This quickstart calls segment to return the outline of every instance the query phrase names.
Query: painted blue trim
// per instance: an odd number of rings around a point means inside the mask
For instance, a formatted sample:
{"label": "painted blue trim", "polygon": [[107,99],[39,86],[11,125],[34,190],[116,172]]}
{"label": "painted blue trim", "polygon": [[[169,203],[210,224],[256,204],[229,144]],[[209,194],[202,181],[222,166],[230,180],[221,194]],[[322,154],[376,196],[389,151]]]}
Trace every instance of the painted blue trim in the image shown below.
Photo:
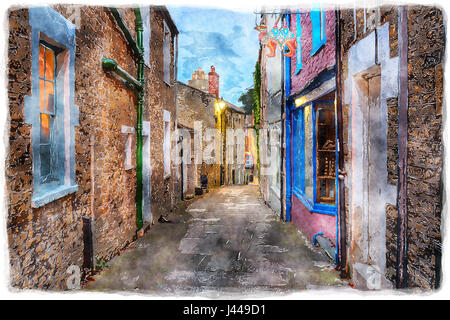
{"label": "painted blue trim", "polygon": [[[292,115],[290,111],[292,107],[293,102],[286,102],[286,108],[285,112],[286,116],[285,122],[286,132],[285,138],[286,156],[285,160],[286,174],[286,220],[287,222],[291,221],[292,195],[292,185],[291,162],[291,156],[292,152],[291,148],[292,130]],[[287,57],[283,55],[284,59],[285,74],[284,75],[285,98],[289,97],[291,93],[291,58]],[[290,26],[290,14],[286,14],[285,17],[287,23],[288,29]]]}
{"label": "painted blue trim", "polygon": [[317,162],[317,158],[316,137],[316,118],[315,103],[313,102],[312,101],[311,106],[312,129],[313,139],[312,157],[313,163],[313,200],[315,205],[317,202],[317,168],[316,170]]}
{"label": "painted blue trim", "polygon": [[313,235],[313,245],[316,245],[317,243],[316,237],[319,235],[324,235],[324,234],[323,232],[319,232]]}
{"label": "painted blue trim", "polygon": [[296,69],[295,73],[297,76],[300,72],[302,68],[302,57],[301,38],[302,31],[301,22],[301,14],[297,12],[296,17],[296,39],[297,43],[296,62]]}
{"label": "painted blue trim", "polygon": [[[317,149],[316,143],[317,139],[316,134],[316,116],[315,105],[322,103],[333,103],[335,100],[314,100],[316,101],[306,103],[298,107],[294,106],[294,110],[290,110],[293,116],[292,133],[294,150],[291,151],[293,155],[293,182],[291,187],[295,195],[307,208],[311,212],[336,216],[337,215],[338,184],[337,166],[336,165],[335,186],[336,201],[334,205],[321,204],[317,203],[317,163],[316,159]],[[305,147],[304,122],[304,108],[311,105],[313,141],[313,148],[312,152],[313,158],[313,199],[310,199],[305,193],[305,156],[304,151]],[[337,160],[338,153],[336,147],[335,155]],[[337,133],[335,133],[336,141],[337,143]],[[335,124],[335,131],[337,130],[337,126]],[[297,167],[299,163],[300,168]]]}
{"label": "painted blue trim", "polygon": [[325,44],[327,40],[325,33],[326,29],[325,18],[325,12],[320,6],[316,4],[315,6],[314,4],[310,13],[310,17],[312,26],[312,49],[310,55],[312,56],[318,52]]}
{"label": "painted blue trim", "polygon": [[337,206],[335,206],[323,204],[312,203],[312,202],[305,194],[298,190],[299,189],[294,188],[293,190],[293,194],[299,199],[310,212],[315,213],[324,214],[334,216],[338,215],[337,214]]}
{"label": "painted blue trim", "polygon": [[336,163],[335,168],[336,181],[335,185],[336,203],[336,237],[335,242],[336,246],[335,253],[335,264],[339,264],[340,259],[339,258],[339,217],[337,204],[339,203],[339,179],[338,174],[339,154],[338,149],[339,145],[338,136],[338,129],[336,103],[335,101],[335,131],[336,143],[335,154],[336,158],[335,163]]}

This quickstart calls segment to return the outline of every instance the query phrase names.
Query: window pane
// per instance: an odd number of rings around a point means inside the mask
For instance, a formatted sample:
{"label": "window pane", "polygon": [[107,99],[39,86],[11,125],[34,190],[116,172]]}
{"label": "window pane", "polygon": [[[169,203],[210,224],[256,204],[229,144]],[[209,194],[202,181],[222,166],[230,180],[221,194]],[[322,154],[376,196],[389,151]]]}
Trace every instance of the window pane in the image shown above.
{"label": "window pane", "polygon": [[301,176],[303,173],[303,163],[301,159],[302,147],[302,136],[303,134],[301,125],[302,113],[303,110],[299,110],[293,114],[293,123],[292,127],[293,133],[293,151],[292,149],[294,159],[293,164],[293,183],[295,188],[303,192],[304,192],[301,182]]}
{"label": "window pane", "polygon": [[54,52],[50,49],[46,48],[45,53],[46,63],[45,74],[45,78],[53,81],[54,77],[54,69],[55,65],[54,56]]}
{"label": "window pane", "polygon": [[41,44],[39,47],[39,73],[40,77],[44,78],[44,76],[45,68],[44,70],[45,64],[45,49]]}
{"label": "window pane", "polygon": [[50,139],[50,115],[41,113],[40,115],[41,117],[41,133],[40,142],[41,144],[45,143],[49,143]]}
{"label": "window pane", "polygon": [[51,157],[50,152],[50,146],[51,145],[47,144],[45,145],[41,145],[40,148],[41,171],[41,182],[45,182],[50,174],[50,161]]}
{"label": "window pane", "polygon": [[39,80],[39,88],[40,106],[40,110],[43,111],[45,110],[45,81],[43,80]]}
{"label": "window pane", "polygon": [[335,124],[334,103],[322,103],[316,105],[316,115],[317,123],[316,127],[317,155],[317,202],[325,204],[335,204],[335,177],[336,147]]}
{"label": "window pane", "polygon": [[54,96],[54,84],[50,82],[46,81],[45,85],[46,87],[46,91],[45,89],[46,95],[46,108],[45,110],[52,113],[54,112],[54,103],[55,105]]}
{"label": "window pane", "polygon": [[313,126],[312,119],[312,107],[313,106],[309,105],[304,108],[304,116],[305,144],[305,148],[304,152],[305,156],[305,195],[312,200],[313,200],[314,189],[313,184],[314,186],[313,171],[313,137],[312,124]]}

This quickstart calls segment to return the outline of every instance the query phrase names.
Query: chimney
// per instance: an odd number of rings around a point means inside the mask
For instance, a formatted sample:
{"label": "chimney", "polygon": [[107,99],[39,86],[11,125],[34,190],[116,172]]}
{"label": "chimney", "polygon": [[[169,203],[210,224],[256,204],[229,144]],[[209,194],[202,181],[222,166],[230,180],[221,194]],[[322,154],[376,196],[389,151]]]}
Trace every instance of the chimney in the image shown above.
{"label": "chimney", "polygon": [[219,76],[215,71],[215,67],[213,66],[211,66],[211,70],[208,74],[208,92],[216,96],[216,98],[219,98]]}

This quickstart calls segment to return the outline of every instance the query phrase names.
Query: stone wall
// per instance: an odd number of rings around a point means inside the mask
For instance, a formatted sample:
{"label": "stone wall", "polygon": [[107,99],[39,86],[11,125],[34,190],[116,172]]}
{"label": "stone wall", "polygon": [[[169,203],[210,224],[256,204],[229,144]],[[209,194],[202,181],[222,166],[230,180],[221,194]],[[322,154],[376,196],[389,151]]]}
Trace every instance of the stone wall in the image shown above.
{"label": "stone wall", "polygon": [[[215,129],[215,104],[216,96],[185,84],[177,81],[177,105],[178,111],[177,118],[179,124],[191,129],[194,129],[196,121],[202,121],[202,150],[205,150],[207,143],[205,140],[205,133],[207,129]],[[207,174],[208,178],[208,184],[209,188],[218,187],[220,182],[220,167],[218,163],[208,164],[204,161],[200,164],[196,164],[194,169],[196,176],[194,183],[196,180],[198,187],[200,184],[200,174]],[[193,160],[196,159],[192,148],[191,155]]]}
{"label": "stone wall", "polygon": [[442,96],[443,79],[442,74],[445,43],[443,12],[440,8],[420,6],[409,6],[408,11],[408,76],[409,80],[408,89],[408,175],[407,179],[408,205],[408,287],[435,288],[440,269],[441,239],[440,229],[442,198],[441,192],[443,159],[442,120],[440,103]]}
{"label": "stone wall", "polygon": [[[101,61],[103,57],[115,59],[121,67],[135,77],[137,72],[136,62],[121,31],[117,26],[110,12],[102,7],[78,7],[78,17],[73,15],[75,8],[64,5],[55,5],[54,9],[66,18],[78,23],[76,30],[75,75],[75,103],[79,108],[79,126],[75,127],[75,168],[77,191],[38,208],[30,207],[33,188],[31,136],[31,126],[24,123],[24,97],[31,94],[31,33],[27,9],[11,9],[8,13],[10,29],[8,43],[9,153],[6,159],[6,183],[8,194],[8,212],[7,227],[9,246],[11,285],[15,287],[60,290],[66,290],[67,270],[71,264],[83,268],[83,246],[82,216],[95,217],[94,234],[95,261],[107,261],[116,255],[136,237],[136,179],[135,156],[133,160],[134,168],[125,168],[125,149],[126,135],[121,133],[122,126],[136,127],[136,95],[120,81],[103,71]],[[175,105],[174,40],[172,35],[171,57],[172,83],[168,85],[163,82],[162,53],[163,16],[160,11],[152,8],[150,17],[152,29],[151,54],[151,66],[145,70],[146,87],[144,107],[144,121],[150,121],[151,126],[152,206],[153,216],[168,212],[175,200],[173,196],[175,176],[164,178],[163,169],[163,108],[171,113],[171,131],[175,129],[176,113]],[[121,8],[120,11],[132,35],[135,36],[134,13],[132,8]],[[94,162],[91,163],[91,137],[93,141]],[[135,137],[131,149],[132,154],[136,154]],[[91,190],[91,181],[96,186]]]}
{"label": "stone wall", "polygon": [[[176,117],[175,90],[176,82],[174,70],[174,34],[172,33],[172,41],[170,50],[171,56],[171,84],[169,85],[164,82],[163,57],[163,21],[164,17],[161,11],[156,7],[151,7],[150,13],[151,31],[150,53],[151,63],[150,68],[145,69],[146,91],[144,103],[144,121],[150,121],[151,143],[150,149],[151,159],[150,165],[152,169],[151,176],[151,209],[154,219],[158,219],[160,215],[169,213],[176,201],[180,199],[180,192],[174,192],[175,188],[179,188],[180,181],[176,174],[176,168],[172,165],[170,177],[164,177],[164,153],[163,149],[164,133],[164,127],[163,110],[169,111],[171,115],[171,119],[170,127],[172,134],[176,128]],[[172,141],[172,151],[175,145]]]}
{"label": "stone wall", "polygon": [[[10,11],[9,60],[9,91],[11,123],[10,128],[10,153],[7,159],[7,184],[10,197],[9,201],[8,228],[11,268],[11,285],[24,288],[40,288],[65,289],[66,269],[71,265],[82,267],[83,243],[82,216],[91,216],[91,178],[95,179],[94,201],[96,209],[94,213],[96,220],[95,226],[97,258],[109,259],[132,240],[135,232],[135,170],[125,171],[123,167],[124,149],[124,140],[120,132],[121,124],[133,126],[135,121],[136,105],[134,94],[101,70],[101,58],[105,56],[116,59],[121,66],[132,74],[136,72],[135,65],[124,40],[106,11],[99,7],[81,7],[80,12],[80,24],[76,32],[77,43],[75,55],[75,103],[79,108],[79,124],[75,133],[75,156],[77,192],[51,202],[39,208],[31,208],[32,182],[32,163],[30,126],[24,125],[23,110],[23,97],[30,94],[31,59],[30,44],[30,29],[28,25],[28,9]],[[90,175],[90,137],[94,137],[95,162],[94,167],[95,177]],[[70,16],[69,8],[56,6],[56,10],[66,17]]]}
{"label": "stone wall", "polygon": [[[408,217],[408,287],[418,287],[430,290],[435,287],[440,269],[440,256],[441,242],[440,235],[442,148],[442,94],[443,68],[442,59],[445,47],[443,13],[439,8],[419,6],[408,6],[408,81],[409,104],[408,109],[408,175],[407,179]],[[342,31],[343,79],[348,78],[348,53],[351,47],[371,33],[377,27],[389,22],[389,58],[398,57],[398,6],[383,6],[376,9],[366,11],[366,21],[364,21],[364,9],[342,9],[341,14],[343,27]],[[398,179],[398,104],[397,97],[386,98],[387,109],[387,184],[397,187]],[[386,278],[395,284],[396,278],[397,230],[398,211],[395,203],[386,204]],[[344,151],[347,172],[352,158],[351,138],[344,129]],[[344,104],[344,128],[348,127],[350,116],[347,110],[352,107]],[[351,195],[347,184],[345,198],[347,211]],[[354,247],[348,247],[349,260],[354,258]],[[352,244],[352,234],[348,231],[347,244]]]}
{"label": "stone wall", "polygon": [[[341,47],[342,57],[342,79],[348,79],[356,75],[349,73],[349,66],[355,62],[350,60],[349,53],[351,48],[360,44],[360,41],[366,41],[372,35],[377,27],[377,38],[382,32],[382,28],[388,26],[388,46],[378,40],[378,48],[388,48],[389,52],[383,52],[378,58],[381,64],[382,84],[389,79],[397,76],[389,74],[388,66],[383,66],[383,63],[387,63],[398,56],[398,37],[397,33],[398,15],[396,6],[386,6],[370,10],[356,9],[341,9],[342,41]],[[368,263],[363,256],[371,253],[365,247],[365,241],[361,241],[361,226],[365,223],[363,218],[352,218],[352,215],[364,215],[355,208],[352,203],[361,191],[355,190],[354,181],[360,179],[349,175],[345,181],[345,200],[347,227],[347,251],[349,267],[357,263]],[[391,186],[396,188],[398,177],[397,169],[398,155],[398,114],[397,97],[388,96],[386,92],[380,92],[381,106],[385,104],[386,114],[381,117],[386,119],[386,152],[387,160],[385,166],[387,173],[386,187]],[[383,217],[386,230],[382,232],[385,236],[374,244],[386,257],[378,256],[379,261],[386,260],[378,267],[386,269],[383,274],[388,280],[395,282],[396,253],[397,213],[395,198],[390,200],[385,197],[385,217]],[[359,125],[351,117],[355,116],[352,110],[351,99],[344,104],[344,156],[345,168],[347,172],[352,172],[352,159],[362,152],[357,145],[352,146],[352,142],[356,137],[352,137]],[[375,51],[375,46],[367,51],[371,56]],[[349,88],[345,88],[347,96]],[[355,59],[365,60],[356,56]],[[367,257],[369,261],[373,257]]]}

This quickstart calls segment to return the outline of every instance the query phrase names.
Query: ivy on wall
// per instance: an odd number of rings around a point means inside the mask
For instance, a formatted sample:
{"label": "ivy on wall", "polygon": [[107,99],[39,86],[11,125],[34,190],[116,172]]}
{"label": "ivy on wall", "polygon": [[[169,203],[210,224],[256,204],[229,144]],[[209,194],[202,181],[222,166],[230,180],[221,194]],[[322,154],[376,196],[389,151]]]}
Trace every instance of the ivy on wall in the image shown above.
{"label": "ivy on wall", "polygon": [[261,85],[261,74],[260,65],[258,61],[255,66],[255,70],[253,74],[254,82],[254,89],[253,93],[254,97],[253,111],[254,119],[254,123],[256,134],[257,159],[257,164],[258,178],[260,178],[260,160],[259,149],[260,151],[259,145],[260,127],[261,97],[260,93]]}

